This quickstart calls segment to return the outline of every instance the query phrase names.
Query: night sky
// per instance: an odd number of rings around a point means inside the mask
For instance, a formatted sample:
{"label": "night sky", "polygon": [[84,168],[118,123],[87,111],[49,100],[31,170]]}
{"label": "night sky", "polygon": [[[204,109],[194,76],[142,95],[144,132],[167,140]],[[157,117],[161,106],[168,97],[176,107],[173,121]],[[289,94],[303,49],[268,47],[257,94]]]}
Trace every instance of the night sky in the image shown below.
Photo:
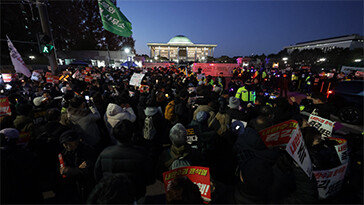
{"label": "night sky", "polygon": [[276,53],[286,46],[300,42],[351,34],[358,34],[363,35],[363,1],[357,1],[232,1],[142,1],[136,0],[130,1],[118,0],[117,5],[128,19],[132,22],[133,32],[133,37],[136,41],[135,47],[138,54],[149,54],[149,50],[146,44],[149,42],[166,43],[176,35],[185,35],[194,43],[207,43],[219,45],[215,49],[214,58],[222,55],[235,56],[244,56],[254,54],[264,54]]}

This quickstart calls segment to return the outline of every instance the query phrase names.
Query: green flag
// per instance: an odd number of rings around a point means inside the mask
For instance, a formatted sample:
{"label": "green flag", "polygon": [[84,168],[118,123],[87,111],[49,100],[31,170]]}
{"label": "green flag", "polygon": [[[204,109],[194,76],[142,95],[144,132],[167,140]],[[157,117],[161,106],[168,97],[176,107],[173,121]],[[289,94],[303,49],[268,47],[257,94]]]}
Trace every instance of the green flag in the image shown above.
{"label": "green flag", "polygon": [[104,29],[115,34],[126,37],[130,37],[132,33],[131,29],[132,29],[131,23],[114,4],[109,0],[98,0],[98,3],[101,17]]}

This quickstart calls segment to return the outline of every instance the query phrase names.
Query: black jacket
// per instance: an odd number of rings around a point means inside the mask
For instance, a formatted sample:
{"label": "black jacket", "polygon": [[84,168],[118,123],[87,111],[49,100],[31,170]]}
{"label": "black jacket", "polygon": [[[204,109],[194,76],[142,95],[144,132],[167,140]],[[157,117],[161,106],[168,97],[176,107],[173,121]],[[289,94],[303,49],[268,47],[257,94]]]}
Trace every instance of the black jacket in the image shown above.
{"label": "black jacket", "polygon": [[152,160],[149,158],[145,149],[141,147],[130,145],[119,144],[119,145],[110,146],[103,150],[97,160],[95,166],[94,174],[97,181],[104,177],[106,177],[116,173],[125,174],[129,176],[137,185],[137,192],[138,197],[145,196],[146,186],[154,182],[154,176]]}

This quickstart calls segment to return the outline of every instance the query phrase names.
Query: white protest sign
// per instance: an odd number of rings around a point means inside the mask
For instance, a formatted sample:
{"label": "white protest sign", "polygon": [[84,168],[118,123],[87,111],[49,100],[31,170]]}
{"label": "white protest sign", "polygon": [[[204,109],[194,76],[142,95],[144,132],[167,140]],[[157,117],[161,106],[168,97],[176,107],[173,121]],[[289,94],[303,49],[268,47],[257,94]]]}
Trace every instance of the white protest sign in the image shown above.
{"label": "white protest sign", "polygon": [[36,71],[33,71],[31,78],[31,80],[38,81],[40,81],[42,78],[41,74]]}
{"label": "white protest sign", "polygon": [[324,199],[336,193],[341,189],[345,175],[348,163],[346,163],[342,165],[332,169],[328,170],[313,171],[314,174],[317,182],[317,186],[320,198]]}
{"label": "white protest sign", "polygon": [[141,84],[141,82],[145,74],[135,73],[134,73],[131,78],[129,82],[129,85],[136,86],[140,86]]}
{"label": "white protest sign", "polygon": [[314,127],[319,130],[320,134],[321,132],[322,137],[331,137],[334,124],[334,122],[318,116],[311,114],[309,118],[308,122],[310,125],[310,126]]}
{"label": "white protest sign", "polygon": [[336,145],[335,144],[335,148],[340,160],[341,164],[344,164],[348,162],[349,158],[348,148],[347,144],[347,140],[339,138],[337,138],[329,137],[329,139],[337,141],[340,144]]}
{"label": "white protest sign", "polygon": [[198,147],[197,143],[198,141],[198,137],[195,132],[194,128],[188,128],[186,129],[187,133],[187,142],[190,146],[191,144],[191,147],[197,149]]}
{"label": "white protest sign", "polygon": [[286,146],[286,150],[290,155],[297,163],[310,178],[312,174],[312,165],[307,148],[306,147],[300,130],[298,124],[297,124],[296,128],[292,131],[290,140]]}

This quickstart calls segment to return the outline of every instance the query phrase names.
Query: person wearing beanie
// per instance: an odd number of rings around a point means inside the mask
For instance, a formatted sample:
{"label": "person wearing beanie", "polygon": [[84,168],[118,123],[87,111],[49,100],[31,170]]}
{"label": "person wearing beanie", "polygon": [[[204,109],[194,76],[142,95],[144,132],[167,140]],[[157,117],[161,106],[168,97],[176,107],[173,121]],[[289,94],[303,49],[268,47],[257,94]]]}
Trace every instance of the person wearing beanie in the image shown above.
{"label": "person wearing beanie", "polygon": [[[76,191],[69,197],[71,199],[72,203],[81,202],[86,200],[86,198],[92,189],[95,184],[93,180],[92,173],[96,157],[94,149],[88,144],[84,143],[83,138],[80,133],[73,130],[67,130],[60,136],[59,141],[63,148],[61,152],[64,162],[65,166],[60,168],[59,172],[60,176],[66,176],[62,179],[65,181],[63,188]],[[81,198],[78,197],[81,196]]]}
{"label": "person wearing beanie", "polygon": [[236,119],[234,120],[245,121],[247,120],[246,117],[247,117],[245,113],[244,112],[239,110],[240,104],[240,99],[234,97],[230,97],[229,99],[228,110],[226,112],[230,117],[231,120]]}
{"label": "person wearing beanie", "polygon": [[191,149],[187,142],[187,132],[185,127],[180,123],[178,123],[172,127],[169,133],[169,136],[172,143],[171,147],[163,151],[163,152],[160,156],[159,161],[157,167],[157,178],[161,180],[163,172],[167,171],[172,169],[174,163],[179,160],[185,162],[183,163],[188,164],[191,166],[199,166],[203,165],[203,162],[201,153],[194,149]]}

